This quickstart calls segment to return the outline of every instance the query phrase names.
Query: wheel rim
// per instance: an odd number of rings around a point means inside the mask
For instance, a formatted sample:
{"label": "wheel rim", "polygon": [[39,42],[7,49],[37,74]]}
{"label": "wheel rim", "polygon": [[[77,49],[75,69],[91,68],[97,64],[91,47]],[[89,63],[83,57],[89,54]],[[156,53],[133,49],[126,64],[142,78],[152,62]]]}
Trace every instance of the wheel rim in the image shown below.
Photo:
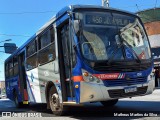
{"label": "wheel rim", "polygon": [[57,93],[55,93],[52,95],[51,96],[50,104],[52,111],[56,112],[57,111],[62,111],[62,105],[60,104],[59,97]]}

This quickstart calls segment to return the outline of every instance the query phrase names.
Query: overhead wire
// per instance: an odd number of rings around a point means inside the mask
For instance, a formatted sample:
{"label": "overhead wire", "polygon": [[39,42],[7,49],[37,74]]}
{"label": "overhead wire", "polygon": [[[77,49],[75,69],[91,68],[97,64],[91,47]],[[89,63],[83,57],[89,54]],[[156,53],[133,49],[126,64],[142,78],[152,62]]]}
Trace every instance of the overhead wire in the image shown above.
{"label": "overhead wire", "polygon": [[154,15],[155,19],[159,16],[157,15],[156,14],[156,10],[157,0],[155,0],[155,4],[154,11]]}
{"label": "overhead wire", "polygon": [[155,2],[155,7],[156,9],[157,1],[157,0]]}
{"label": "overhead wire", "polygon": [[[18,14],[16,15],[27,14],[37,14],[50,13],[57,12],[59,11],[49,10],[47,11],[31,11],[17,12],[0,12],[0,14],[4,15],[2,14],[7,15],[13,15],[16,14],[14,15]],[[136,6],[118,6],[118,8],[129,8],[134,7]],[[139,7],[146,6],[153,6],[151,5],[153,4],[149,4],[147,5],[139,5]],[[155,5],[154,3],[153,5],[156,6],[157,5],[157,0],[156,1]],[[116,6],[115,5],[115,7],[116,7]]]}
{"label": "overhead wire", "polygon": [[0,33],[0,35],[5,36],[10,36],[23,37],[32,37],[27,35],[22,35],[10,34],[4,34]]}
{"label": "overhead wire", "polygon": [[[128,8],[135,7],[135,5],[131,6],[116,6],[119,8]],[[139,7],[150,6],[156,5],[154,4],[149,4],[147,5],[139,5]]]}
{"label": "overhead wire", "polygon": [[136,3],[136,6],[138,10],[139,11],[140,11],[139,7]]}
{"label": "overhead wire", "polygon": [[[16,15],[29,14],[40,14],[47,13],[58,12],[56,11],[49,10],[47,11],[31,11],[17,12],[0,12],[0,15]],[[4,34],[0,33],[0,35],[5,36],[11,36],[24,37],[31,37],[27,35],[23,35],[9,34]],[[137,10],[140,11],[139,6],[141,7],[142,6],[153,6],[151,4],[149,5],[137,5],[136,3]],[[134,7],[136,6],[122,6],[120,7],[127,8]],[[156,1],[154,5],[156,8],[157,4],[157,0]],[[146,17],[145,19],[147,19]]]}
{"label": "overhead wire", "polygon": [[49,13],[58,12],[56,11],[34,11],[36,12],[32,11],[28,11],[24,12],[0,12],[0,14],[4,14],[5,15],[10,14],[8,15],[13,15],[16,14],[14,15],[19,14],[38,14]]}

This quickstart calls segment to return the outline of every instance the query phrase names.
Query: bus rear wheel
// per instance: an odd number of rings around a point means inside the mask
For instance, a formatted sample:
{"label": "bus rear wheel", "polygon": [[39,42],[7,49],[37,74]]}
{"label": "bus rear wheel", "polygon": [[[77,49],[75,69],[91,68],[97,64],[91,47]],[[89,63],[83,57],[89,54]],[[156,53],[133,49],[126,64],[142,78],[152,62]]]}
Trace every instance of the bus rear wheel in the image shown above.
{"label": "bus rear wheel", "polygon": [[52,86],[49,92],[49,101],[50,107],[53,113],[54,114],[59,116],[64,114],[64,107],[62,103],[60,103],[59,96],[56,90],[55,89],[54,85],[53,88]]}
{"label": "bus rear wheel", "polygon": [[104,107],[110,107],[115,105],[118,101],[118,99],[114,99],[114,100],[105,101],[101,101],[101,102]]}

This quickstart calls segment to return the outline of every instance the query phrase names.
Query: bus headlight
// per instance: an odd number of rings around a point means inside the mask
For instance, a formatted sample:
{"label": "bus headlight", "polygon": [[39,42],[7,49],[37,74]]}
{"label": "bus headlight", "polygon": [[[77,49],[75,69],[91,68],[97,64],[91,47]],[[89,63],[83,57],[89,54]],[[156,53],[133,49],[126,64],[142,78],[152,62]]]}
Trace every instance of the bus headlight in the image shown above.
{"label": "bus headlight", "polygon": [[90,76],[89,79],[89,81],[92,81],[90,82],[94,81],[94,77],[92,76]]}
{"label": "bus headlight", "polygon": [[155,72],[153,68],[152,71],[149,75],[148,74],[147,80],[155,80]]}
{"label": "bus headlight", "polygon": [[98,78],[94,76],[90,73],[83,69],[82,68],[82,73],[84,81],[87,82],[96,83],[103,84],[103,82]]}

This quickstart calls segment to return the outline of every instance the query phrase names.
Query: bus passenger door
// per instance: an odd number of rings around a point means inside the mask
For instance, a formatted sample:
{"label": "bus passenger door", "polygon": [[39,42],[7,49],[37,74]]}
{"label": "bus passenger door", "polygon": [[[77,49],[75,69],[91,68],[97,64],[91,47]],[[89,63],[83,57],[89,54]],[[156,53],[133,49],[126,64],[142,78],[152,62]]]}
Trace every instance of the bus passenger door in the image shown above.
{"label": "bus passenger door", "polygon": [[[74,93],[73,84],[72,80],[70,78],[72,77],[71,72],[71,62],[69,54],[70,54],[69,48],[70,46],[69,41],[70,43],[69,36],[69,25],[67,24],[65,25],[59,29],[58,34],[59,32],[58,39],[59,37],[58,41],[60,41],[59,44],[59,51],[61,50],[61,54],[60,51],[59,54],[60,58],[59,56],[60,62],[59,60],[60,67],[61,81],[63,89],[62,92],[64,93],[61,95],[65,94],[66,100],[64,101],[69,100],[73,100],[72,98],[74,97]],[[64,95],[63,98],[64,100]]]}
{"label": "bus passenger door", "polygon": [[24,66],[25,60],[25,53],[24,52],[22,53],[18,56],[19,70],[19,89],[22,96],[22,103],[24,101],[28,101],[27,85],[26,78],[25,65]]}

